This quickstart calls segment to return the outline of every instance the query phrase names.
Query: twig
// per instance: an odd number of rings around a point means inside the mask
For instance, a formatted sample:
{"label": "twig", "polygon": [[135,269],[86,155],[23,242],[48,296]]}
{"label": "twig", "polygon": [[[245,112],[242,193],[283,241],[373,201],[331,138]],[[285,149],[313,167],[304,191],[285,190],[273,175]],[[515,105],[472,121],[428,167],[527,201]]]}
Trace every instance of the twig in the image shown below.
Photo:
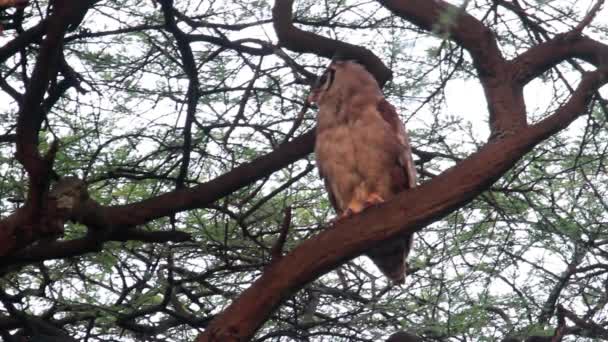
{"label": "twig", "polygon": [[608,338],[608,331],[601,326],[591,322],[586,321],[580,318],[574,313],[566,309],[562,305],[557,305],[558,313],[561,312],[561,315],[569,319],[579,327],[584,328],[582,329],[587,329],[593,332],[595,336],[600,337],[605,339]]}
{"label": "twig", "polygon": [[598,0],[597,2],[578,25],[574,28],[572,32],[577,34],[581,34],[584,28],[590,24],[594,18],[604,2],[604,0]]}
{"label": "twig", "polygon": [[306,101],[297,115],[294,121],[292,126],[286,135],[282,142],[283,143],[284,143],[290,140],[295,132],[300,126],[303,121],[304,116],[306,112],[310,107],[310,102]]}

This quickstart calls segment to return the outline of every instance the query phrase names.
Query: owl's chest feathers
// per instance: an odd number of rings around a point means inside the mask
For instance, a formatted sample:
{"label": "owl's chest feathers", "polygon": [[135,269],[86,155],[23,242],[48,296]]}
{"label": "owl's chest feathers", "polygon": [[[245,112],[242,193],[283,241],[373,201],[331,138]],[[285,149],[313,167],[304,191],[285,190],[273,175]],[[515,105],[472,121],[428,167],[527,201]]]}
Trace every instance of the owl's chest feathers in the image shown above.
{"label": "owl's chest feathers", "polygon": [[332,129],[336,127],[347,126],[351,128],[360,123],[359,121],[371,119],[370,118],[369,112],[374,110],[377,103],[376,99],[366,99],[361,96],[352,96],[348,101],[344,101],[340,95],[335,100],[327,102],[320,106],[320,108],[317,119],[317,127],[318,133],[327,129]]}
{"label": "owl's chest feathers", "polygon": [[[370,164],[382,165],[386,163],[387,155],[384,151],[386,147],[384,140],[388,126],[377,112],[374,102],[352,102],[348,105],[340,104],[333,108],[325,106],[321,107],[318,115],[317,136],[315,151],[318,159],[333,164],[340,164],[339,168],[347,169],[360,174],[366,174]],[[331,165],[320,165],[321,172],[328,176],[332,177],[332,170],[323,170]]]}
{"label": "owl's chest feathers", "polygon": [[353,126],[358,119],[357,109],[344,105],[342,101],[321,107],[318,114],[317,123],[317,149],[324,150],[317,152],[332,154],[334,155],[348,153],[354,153],[354,146],[355,142],[352,135],[354,130]]}

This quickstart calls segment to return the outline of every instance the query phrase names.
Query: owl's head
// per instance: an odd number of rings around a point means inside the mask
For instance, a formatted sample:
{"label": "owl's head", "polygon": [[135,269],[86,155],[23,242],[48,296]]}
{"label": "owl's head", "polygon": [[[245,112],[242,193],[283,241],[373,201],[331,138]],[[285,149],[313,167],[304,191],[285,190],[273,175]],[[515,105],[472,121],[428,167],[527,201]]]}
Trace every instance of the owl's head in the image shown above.
{"label": "owl's head", "polygon": [[345,96],[351,96],[358,92],[367,91],[373,92],[380,91],[378,84],[374,77],[366,70],[364,66],[354,61],[332,61],[325,71],[316,81],[311,90],[308,101],[320,106],[324,103],[331,102]]}

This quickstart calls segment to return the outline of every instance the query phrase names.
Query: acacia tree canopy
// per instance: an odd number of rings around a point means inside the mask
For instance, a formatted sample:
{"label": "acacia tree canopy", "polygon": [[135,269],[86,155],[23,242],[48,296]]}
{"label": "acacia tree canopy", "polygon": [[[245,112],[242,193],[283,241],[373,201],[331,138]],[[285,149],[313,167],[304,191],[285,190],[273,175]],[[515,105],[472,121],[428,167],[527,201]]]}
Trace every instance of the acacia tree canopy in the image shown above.
{"label": "acacia tree canopy", "polygon": [[[295,341],[522,340],[578,341],[608,339],[606,307],[608,300],[606,165],[608,108],[603,87],[608,81],[608,34],[602,1],[502,1],[338,0],[212,1],[136,0],[29,1],[0,0],[0,223],[0,335],[7,341],[248,341]],[[305,101],[310,84],[334,55],[358,60],[373,74],[408,125],[421,185],[351,218],[331,224],[333,214],[313,164],[315,114]],[[361,254],[371,247],[407,232],[418,232],[405,286],[391,285]]]}

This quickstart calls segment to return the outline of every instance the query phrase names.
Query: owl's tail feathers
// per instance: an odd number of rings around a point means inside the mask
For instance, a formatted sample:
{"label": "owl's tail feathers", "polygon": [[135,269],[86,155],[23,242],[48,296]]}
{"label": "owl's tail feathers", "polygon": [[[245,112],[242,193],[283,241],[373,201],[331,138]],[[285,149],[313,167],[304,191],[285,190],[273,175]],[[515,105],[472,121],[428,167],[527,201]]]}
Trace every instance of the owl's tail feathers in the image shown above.
{"label": "owl's tail feathers", "polygon": [[404,284],[407,271],[407,262],[406,262],[402,251],[400,256],[396,255],[392,256],[385,256],[379,257],[374,255],[368,254],[370,258],[376,265],[379,269],[388,279],[397,284]]}
{"label": "owl's tail feathers", "polygon": [[388,279],[397,284],[404,284],[408,268],[408,264],[406,260],[410,250],[412,241],[412,236],[408,236],[404,238],[399,238],[376,247],[367,252],[367,256],[374,262],[379,269]]}

